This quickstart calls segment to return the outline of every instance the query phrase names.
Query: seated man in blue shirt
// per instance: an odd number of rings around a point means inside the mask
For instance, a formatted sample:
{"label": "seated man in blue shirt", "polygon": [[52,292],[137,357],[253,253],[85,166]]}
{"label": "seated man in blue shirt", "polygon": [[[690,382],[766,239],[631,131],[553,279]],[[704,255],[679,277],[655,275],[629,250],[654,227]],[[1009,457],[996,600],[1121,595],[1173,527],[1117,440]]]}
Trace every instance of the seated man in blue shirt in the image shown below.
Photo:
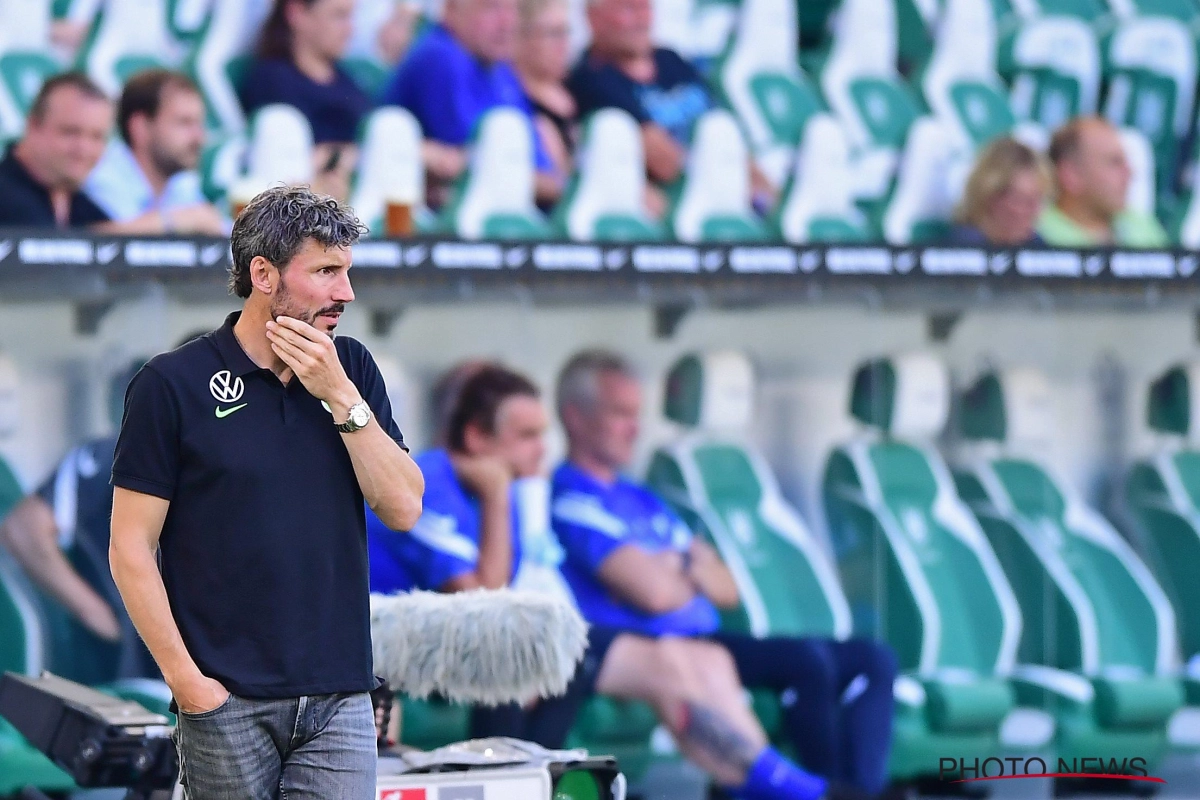
{"label": "seated man in blue shirt", "polygon": [[885,645],[867,640],[838,641],[794,638],[756,638],[719,632],[717,607],[732,608],[740,601],[731,575],[713,548],[694,536],[677,515],[652,492],[618,474],[631,461],[638,430],[641,403],[640,386],[627,362],[615,354],[594,350],[577,356],[564,367],[557,388],[557,404],[568,438],[568,460],[553,474],[552,524],[567,554],[562,570],[589,622],[654,636],[692,637],[718,644],[732,659],[743,684],[776,691],[785,698],[785,726],[803,765],[825,778],[844,781],[870,793],[884,789],[892,723],[895,658]]}
{"label": "seated man in blue shirt", "polygon": [[[536,198],[539,204],[552,204],[560,197],[565,177],[555,173],[554,166],[534,128],[534,116],[512,64],[519,19],[516,0],[446,0],[443,19],[420,38],[397,68],[381,97],[381,103],[406,107],[420,123],[425,139],[423,152],[432,190],[458,178],[467,167],[466,146],[480,117],[490,109],[503,106],[517,107],[527,116],[534,141],[536,176]],[[440,205],[444,198],[433,197],[430,204]]]}
{"label": "seated man in blue shirt", "polygon": [[[410,534],[393,533],[369,517],[368,534],[371,545],[372,592],[414,587],[447,591],[508,586],[520,572],[525,555],[514,515],[513,480],[537,475],[543,458],[546,415],[534,385],[519,374],[491,365],[480,368],[463,384],[448,420],[448,449],[430,451],[417,458],[426,481],[422,516]],[[650,704],[675,737],[682,751],[738,797],[756,800],[836,800],[861,796],[805,773],[766,745],[765,735],[745,703],[734,664],[727,651],[712,642],[675,636],[661,637],[592,624],[588,652],[565,697],[542,701],[527,714],[516,708],[476,711],[472,735],[516,735],[552,748],[562,746],[581,701],[593,691],[610,697],[640,700]],[[377,574],[394,579],[390,587],[375,579]]]}

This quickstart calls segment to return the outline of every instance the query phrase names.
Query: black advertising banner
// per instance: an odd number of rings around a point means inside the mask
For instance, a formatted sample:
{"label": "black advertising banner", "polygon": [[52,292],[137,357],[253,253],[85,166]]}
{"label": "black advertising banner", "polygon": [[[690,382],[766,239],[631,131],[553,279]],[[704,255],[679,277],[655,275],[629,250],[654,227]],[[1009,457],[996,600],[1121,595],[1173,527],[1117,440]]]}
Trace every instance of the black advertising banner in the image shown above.
{"label": "black advertising banner", "polygon": [[[383,279],[389,273],[430,278],[461,276],[531,282],[566,275],[607,282],[672,277],[701,285],[729,280],[767,277],[784,281],[820,278],[832,284],[842,279],[905,283],[918,281],[932,284],[965,279],[995,283],[1030,281],[1083,284],[1145,282],[1190,286],[1197,280],[1198,254],[1190,251],[1060,250],[1046,249],[1000,250],[936,247],[898,247],[861,245],[794,246],[775,244],[579,243],[542,241],[512,242],[425,238],[406,240],[366,240],[355,246],[353,260],[359,275],[369,272]],[[229,263],[228,240],[213,238],[95,236],[0,230],[0,280],[63,268],[130,278],[143,271],[169,280],[171,273],[188,273],[190,278],[223,272]]]}

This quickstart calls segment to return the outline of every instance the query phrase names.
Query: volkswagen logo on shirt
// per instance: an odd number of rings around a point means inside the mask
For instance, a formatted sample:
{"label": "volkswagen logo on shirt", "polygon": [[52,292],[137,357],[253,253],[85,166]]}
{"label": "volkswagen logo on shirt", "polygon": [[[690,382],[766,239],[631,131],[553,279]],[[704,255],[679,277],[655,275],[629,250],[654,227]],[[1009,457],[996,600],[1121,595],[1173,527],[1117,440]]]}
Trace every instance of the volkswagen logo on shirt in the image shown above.
{"label": "volkswagen logo on shirt", "polygon": [[234,403],[242,397],[244,389],[243,380],[239,377],[233,379],[229,370],[222,370],[217,372],[210,378],[209,387],[212,396],[220,403]]}

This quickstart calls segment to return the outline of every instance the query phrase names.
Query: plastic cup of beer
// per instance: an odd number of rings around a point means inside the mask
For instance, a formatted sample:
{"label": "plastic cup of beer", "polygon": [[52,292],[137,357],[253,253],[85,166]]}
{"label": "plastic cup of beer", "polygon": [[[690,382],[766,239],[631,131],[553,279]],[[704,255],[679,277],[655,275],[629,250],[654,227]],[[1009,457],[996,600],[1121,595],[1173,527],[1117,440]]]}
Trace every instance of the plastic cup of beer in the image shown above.
{"label": "plastic cup of beer", "polygon": [[411,236],[414,231],[413,204],[406,199],[390,198],[385,202],[385,229],[387,237],[404,237]]}

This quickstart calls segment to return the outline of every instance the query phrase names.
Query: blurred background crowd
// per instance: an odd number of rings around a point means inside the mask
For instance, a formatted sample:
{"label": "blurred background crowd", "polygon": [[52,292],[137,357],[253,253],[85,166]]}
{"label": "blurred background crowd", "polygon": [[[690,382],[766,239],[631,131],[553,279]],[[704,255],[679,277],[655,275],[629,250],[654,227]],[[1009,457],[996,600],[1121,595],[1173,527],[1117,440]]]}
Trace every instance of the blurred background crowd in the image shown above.
{"label": "blurred background crowd", "polygon": [[355,204],[376,234],[438,231],[465,236],[615,239],[943,242],[963,244],[1157,247],[1200,244],[1200,214],[1193,209],[1197,7],[1189,0],[534,0],[248,0],[11,0],[0,6],[0,139],[11,139],[3,186],[40,187],[52,196],[50,206],[0,199],[0,224],[79,225],[117,232],[219,233],[228,229],[231,212],[271,181],[304,181]]}

